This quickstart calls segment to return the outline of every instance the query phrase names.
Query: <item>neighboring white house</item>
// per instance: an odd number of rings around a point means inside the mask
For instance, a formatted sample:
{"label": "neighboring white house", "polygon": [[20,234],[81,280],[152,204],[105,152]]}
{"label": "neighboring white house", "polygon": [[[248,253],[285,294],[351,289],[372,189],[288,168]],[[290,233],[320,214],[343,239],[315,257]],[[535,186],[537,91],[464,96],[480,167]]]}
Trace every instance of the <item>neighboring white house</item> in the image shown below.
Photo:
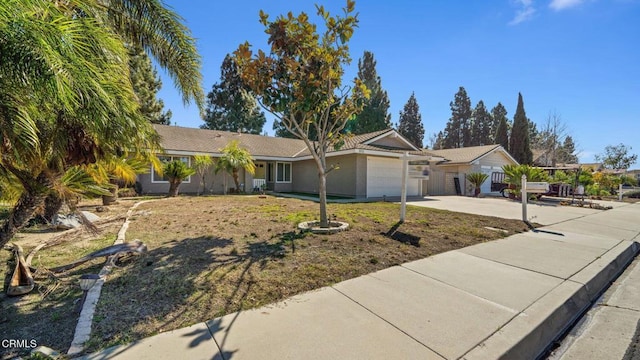
{"label": "neighboring white house", "polygon": [[[495,172],[502,172],[503,165],[517,165],[518,163],[501,145],[485,145],[472,147],[438,150],[429,150],[429,154],[447,159],[431,165],[431,172],[426,188],[426,193],[424,190],[422,195],[471,195],[472,190],[466,179],[466,174],[474,172],[481,172],[488,175],[488,179],[481,185],[481,193],[491,193],[491,174]],[[459,185],[459,189],[456,188],[456,181]]]}

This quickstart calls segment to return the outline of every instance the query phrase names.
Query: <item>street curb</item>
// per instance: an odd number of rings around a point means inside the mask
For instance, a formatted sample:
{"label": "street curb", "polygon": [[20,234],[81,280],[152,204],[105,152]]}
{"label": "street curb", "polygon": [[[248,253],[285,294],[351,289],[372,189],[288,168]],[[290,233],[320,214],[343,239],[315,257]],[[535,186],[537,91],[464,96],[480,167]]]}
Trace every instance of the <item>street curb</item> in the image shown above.
{"label": "street curb", "polygon": [[562,283],[515,317],[495,333],[464,355],[462,359],[536,359],[544,355],[555,342],[566,333],[608,287],[626,268],[640,251],[640,243],[631,241],[623,241],[576,274]]}

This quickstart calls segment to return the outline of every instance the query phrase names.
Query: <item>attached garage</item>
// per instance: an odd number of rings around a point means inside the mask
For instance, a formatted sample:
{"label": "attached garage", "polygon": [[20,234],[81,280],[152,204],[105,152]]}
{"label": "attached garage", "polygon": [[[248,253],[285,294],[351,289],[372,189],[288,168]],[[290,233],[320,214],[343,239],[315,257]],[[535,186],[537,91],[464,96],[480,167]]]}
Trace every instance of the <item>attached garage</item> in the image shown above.
{"label": "attached garage", "polygon": [[[366,196],[369,198],[381,198],[385,196],[401,196],[402,172],[402,161],[397,158],[390,158],[369,156],[367,159],[367,169]],[[420,185],[421,180],[408,178],[407,181],[407,196],[419,196],[421,192]]]}

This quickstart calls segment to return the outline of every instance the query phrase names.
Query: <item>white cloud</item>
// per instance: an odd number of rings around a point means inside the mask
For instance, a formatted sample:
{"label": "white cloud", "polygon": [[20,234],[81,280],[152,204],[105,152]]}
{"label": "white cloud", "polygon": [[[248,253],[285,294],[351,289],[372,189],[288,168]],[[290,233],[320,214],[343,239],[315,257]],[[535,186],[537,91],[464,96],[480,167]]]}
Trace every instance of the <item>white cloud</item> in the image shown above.
{"label": "white cloud", "polygon": [[559,11],[567,9],[578,6],[584,2],[584,0],[552,0],[549,6],[552,10]]}
{"label": "white cloud", "polygon": [[[509,25],[516,25],[528,20],[532,18],[536,11],[533,5],[533,0],[516,0],[515,2],[520,8],[516,13],[515,17],[509,22]],[[570,0],[564,0],[567,1],[572,1]],[[552,0],[557,1],[559,0]],[[578,1],[580,0],[573,0]]]}

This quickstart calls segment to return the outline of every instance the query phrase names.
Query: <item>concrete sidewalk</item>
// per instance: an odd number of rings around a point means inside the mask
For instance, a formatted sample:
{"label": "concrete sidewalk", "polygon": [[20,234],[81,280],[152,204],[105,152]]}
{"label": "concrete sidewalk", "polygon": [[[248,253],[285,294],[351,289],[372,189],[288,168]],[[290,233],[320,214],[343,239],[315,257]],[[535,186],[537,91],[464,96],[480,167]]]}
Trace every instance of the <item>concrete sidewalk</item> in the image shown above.
{"label": "concrete sidewalk", "polygon": [[640,231],[640,204],[626,204],[611,210],[585,214],[534,233],[530,232],[441,254],[353,279],[261,308],[232,314],[187,328],[165,333],[128,345],[111,348],[85,357],[91,359],[285,359],[530,359],[537,357],[582,314],[634,257],[640,248],[637,242]]}

